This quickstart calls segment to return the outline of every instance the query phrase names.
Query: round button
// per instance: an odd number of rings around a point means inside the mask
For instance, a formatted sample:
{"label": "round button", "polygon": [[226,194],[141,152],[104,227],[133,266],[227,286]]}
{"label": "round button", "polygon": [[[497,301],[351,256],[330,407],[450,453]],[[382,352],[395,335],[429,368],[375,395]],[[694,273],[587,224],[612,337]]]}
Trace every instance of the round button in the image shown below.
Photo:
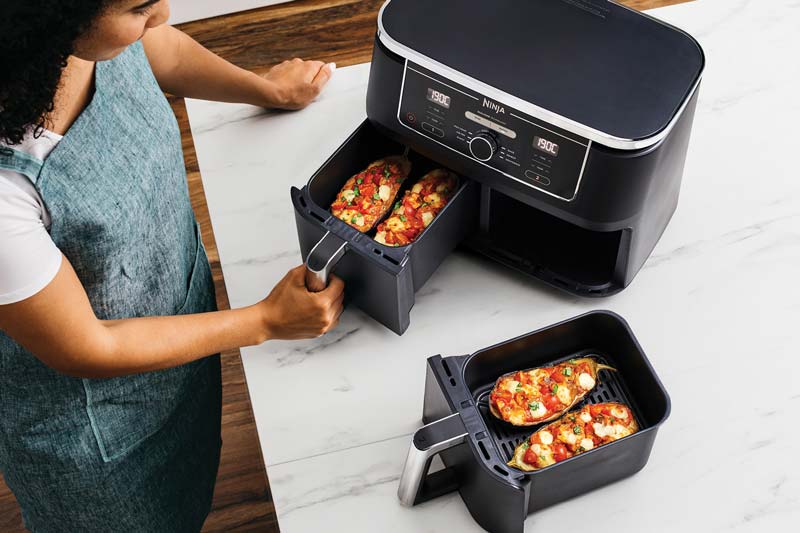
{"label": "round button", "polygon": [[410,112],[408,112],[406,116],[408,122],[412,123],[412,124],[416,122],[416,117],[414,113]]}
{"label": "round button", "polygon": [[491,134],[487,133],[479,133],[472,138],[469,144],[470,152],[475,159],[484,162],[489,161],[494,155],[497,150],[498,146],[497,142]]}

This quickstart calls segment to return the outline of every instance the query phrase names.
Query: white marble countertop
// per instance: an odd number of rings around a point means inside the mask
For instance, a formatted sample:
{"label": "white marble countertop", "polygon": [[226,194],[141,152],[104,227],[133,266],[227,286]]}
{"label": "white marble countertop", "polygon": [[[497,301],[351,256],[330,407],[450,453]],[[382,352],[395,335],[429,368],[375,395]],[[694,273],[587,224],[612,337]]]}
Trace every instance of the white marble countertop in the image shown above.
{"label": "white marble countertop", "polygon": [[[702,0],[652,12],[695,35],[705,48],[707,63],[678,210],[650,260],[627,291],[602,301],[568,297],[489,262],[456,252],[447,259],[417,296],[409,331],[400,338],[353,308],[346,311],[337,331],[317,341],[273,342],[241,352],[281,529],[285,533],[314,531],[479,531],[456,493],[407,510],[396,500],[397,481],[412,434],[420,425],[426,357],[436,354],[465,354],[592,309],[608,308],[626,317],[673,399],[672,417],[661,428],[647,468],[627,480],[529,516],[525,531],[551,531],[571,515],[604,517],[592,525],[596,531],[790,531],[800,522],[800,425],[800,359],[797,348],[800,299],[796,284],[800,273],[800,172],[795,162],[800,114],[800,3],[796,0]],[[268,114],[250,107],[192,101],[187,105],[231,305],[240,306],[262,299],[287,270],[301,262],[289,186],[301,186],[364,118],[368,64],[339,70],[321,99],[303,112]]]}

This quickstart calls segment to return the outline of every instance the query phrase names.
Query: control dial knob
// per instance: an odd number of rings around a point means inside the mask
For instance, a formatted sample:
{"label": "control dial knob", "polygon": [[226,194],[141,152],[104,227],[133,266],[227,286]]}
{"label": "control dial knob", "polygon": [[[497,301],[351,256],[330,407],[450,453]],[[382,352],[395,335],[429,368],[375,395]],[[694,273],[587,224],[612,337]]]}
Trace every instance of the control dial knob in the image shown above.
{"label": "control dial knob", "polygon": [[498,149],[498,143],[495,137],[491,134],[487,132],[482,132],[477,134],[470,140],[469,145],[470,152],[475,159],[482,162],[490,161]]}

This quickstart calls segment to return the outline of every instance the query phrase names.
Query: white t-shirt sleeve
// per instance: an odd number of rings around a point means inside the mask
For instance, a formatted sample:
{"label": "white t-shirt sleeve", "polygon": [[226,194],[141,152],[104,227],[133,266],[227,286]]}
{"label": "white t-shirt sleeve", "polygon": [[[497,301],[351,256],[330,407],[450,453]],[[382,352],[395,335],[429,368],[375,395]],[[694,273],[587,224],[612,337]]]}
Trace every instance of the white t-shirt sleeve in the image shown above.
{"label": "white t-shirt sleeve", "polygon": [[7,177],[0,176],[0,305],[15,303],[26,299],[38,293],[54,279],[61,265],[62,255],[48,233],[43,220],[42,207],[37,200]]}

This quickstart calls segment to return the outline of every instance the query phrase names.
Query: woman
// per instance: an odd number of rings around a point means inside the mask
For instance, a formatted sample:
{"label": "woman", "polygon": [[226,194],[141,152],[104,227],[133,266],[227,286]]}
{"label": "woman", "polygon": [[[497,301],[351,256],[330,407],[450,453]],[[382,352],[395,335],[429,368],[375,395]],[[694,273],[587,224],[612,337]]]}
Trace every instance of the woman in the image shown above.
{"label": "woman", "polygon": [[180,32],[164,25],[169,13],[168,0],[10,0],[3,3],[0,20],[0,470],[19,501],[27,527],[36,532],[199,531],[209,510],[219,460],[220,438],[220,369],[218,351],[275,340],[317,337],[334,327],[342,310],[343,284],[336,278],[325,292],[313,295],[304,288],[302,267],[290,271],[265,300],[244,309],[217,312],[209,267],[188,198],[178,127],[161,90],[177,95],[297,110],[310,103],[329,79],[333,65],[295,60],[278,65],[262,78],[223,61]]}

